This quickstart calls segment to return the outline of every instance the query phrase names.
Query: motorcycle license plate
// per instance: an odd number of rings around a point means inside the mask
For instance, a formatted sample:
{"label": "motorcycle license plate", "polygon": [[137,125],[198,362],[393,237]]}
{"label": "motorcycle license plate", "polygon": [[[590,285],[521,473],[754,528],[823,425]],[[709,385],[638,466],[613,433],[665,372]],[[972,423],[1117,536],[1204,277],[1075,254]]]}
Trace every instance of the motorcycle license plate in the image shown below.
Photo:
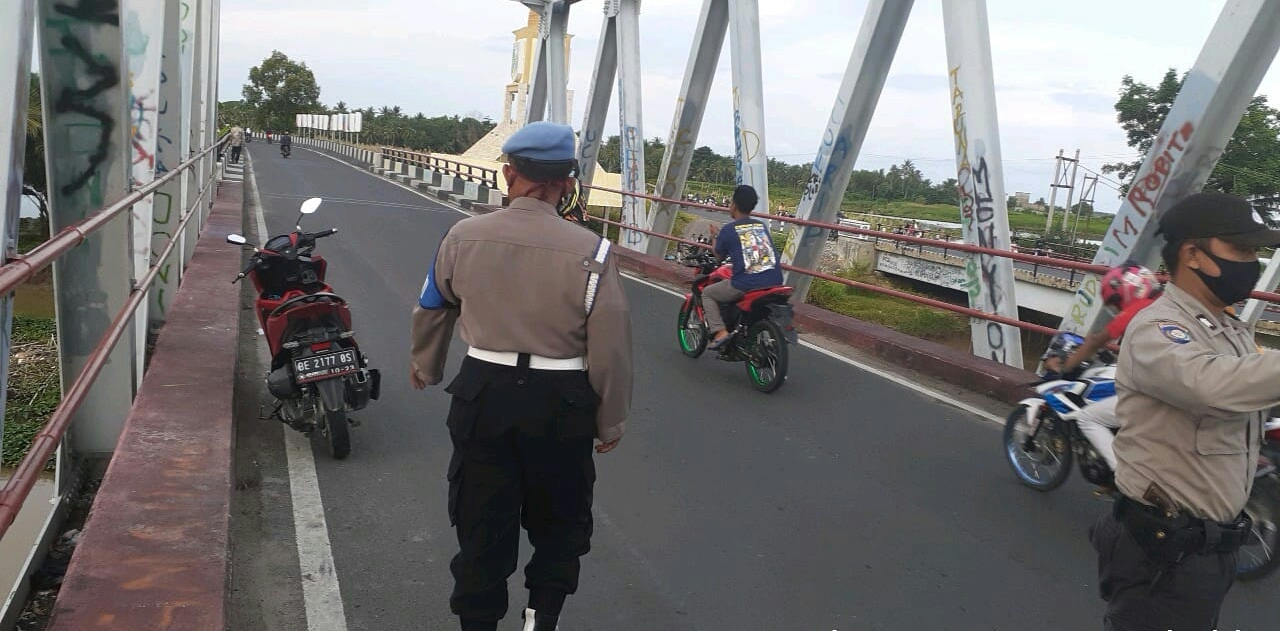
{"label": "motorcycle license plate", "polygon": [[294,360],[294,370],[297,384],[303,384],[346,374],[357,372],[359,368],[356,350],[348,350],[320,354]]}

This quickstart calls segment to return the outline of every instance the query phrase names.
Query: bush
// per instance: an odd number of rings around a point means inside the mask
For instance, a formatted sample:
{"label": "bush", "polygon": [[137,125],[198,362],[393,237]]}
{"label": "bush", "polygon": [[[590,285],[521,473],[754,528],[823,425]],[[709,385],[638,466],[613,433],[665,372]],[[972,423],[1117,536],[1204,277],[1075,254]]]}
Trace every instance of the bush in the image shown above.
{"label": "bush", "polygon": [[[939,341],[967,334],[969,330],[969,319],[963,315],[863,289],[821,279],[814,279],[807,300],[810,304],[855,318],[880,324],[905,334],[924,339]],[[854,270],[848,270],[835,274],[840,277],[867,282],[874,280],[871,273]]]}
{"label": "bush", "polygon": [[[28,451],[35,434],[41,430],[61,399],[55,323],[50,319],[15,316],[13,322],[12,349],[4,426],[2,466],[14,467]],[[52,458],[45,468],[53,464]]]}

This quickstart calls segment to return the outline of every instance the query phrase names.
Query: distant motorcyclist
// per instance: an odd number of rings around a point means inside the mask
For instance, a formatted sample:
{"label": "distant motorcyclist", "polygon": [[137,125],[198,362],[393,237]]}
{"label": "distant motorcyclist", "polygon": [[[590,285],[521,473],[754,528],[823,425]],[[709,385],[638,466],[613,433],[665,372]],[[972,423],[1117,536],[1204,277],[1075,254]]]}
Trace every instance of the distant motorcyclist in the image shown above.
{"label": "distant motorcyclist", "polygon": [[[1161,292],[1161,286],[1154,274],[1146,267],[1129,262],[1111,269],[1102,277],[1100,294],[1106,308],[1115,314],[1111,321],[1102,329],[1086,336],[1083,342],[1067,358],[1053,357],[1045,359],[1045,368],[1055,373],[1066,374],[1091,358],[1111,341],[1120,339],[1129,323],[1137,313],[1154,302]],[[1116,411],[1117,397],[1112,396],[1087,406],[1077,416],[1077,426],[1095,447],[1111,469],[1115,471],[1116,459],[1113,448],[1114,436],[1113,430],[1119,427]]]}
{"label": "distant motorcyclist", "polygon": [[749,216],[758,202],[758,194],[750,185],[740,185],[734,190],[729,209],[733,221],[723,226],[715,239],[714,252],[717,258],[730,258],[733,271],[731,279],[707,286],[703,293],[703,306],[712,340],[706,348],[717,349],[724,345],[731,337],[725,326],[719,305],[736,302],[748,291],[784,284],[769,230],[764,223]]}
{"label": "distant motorcyclist", "polygon": [[279,135],[280,145],[282,150],[291,150],[291,137],[288,131],[283,132]]}

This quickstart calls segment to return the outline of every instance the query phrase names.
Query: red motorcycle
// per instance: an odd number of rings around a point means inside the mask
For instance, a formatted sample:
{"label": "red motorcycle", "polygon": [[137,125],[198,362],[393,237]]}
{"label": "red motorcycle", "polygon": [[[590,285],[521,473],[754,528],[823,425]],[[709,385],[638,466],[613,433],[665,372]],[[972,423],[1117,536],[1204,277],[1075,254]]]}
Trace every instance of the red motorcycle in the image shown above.
{"label": "red motorcycle", "polygon": [[[793,308],[789,301],[793,288],[786,286],[774,286],[748,292],[734,304],[720,305],[731,339],[718,349],[718,358],[725,361],[745,361],[749,379],[757,390],[767,393],[777,390],[785,382],[788,364],[787,343],[795,344],[798,340],[792,321]],[[698,358],[707,348],[709,333],[702,302],[702,289],[715,282],[729,282],[732,271],[730,264],[721,264],[711,253],[704,252],[685,257],[683,264],[699,269],[678,315],[678,340],[682,353],[691,358]]]}
{"label": "red motorcycle", "polygon": [[[350,453],[349,426],[357,424],[347,413],[360,410],[379,397],[380,371],[368,368],[368,360],[354,339],[349,305],[324,281],[328,263],[313,251],[317,240],[337,233],[335,228],[314,233],[304,232],[299,225],[303,217],[316,211],[322,200],[313,197],[303,203],[295,231],[270,238],[261,249],[255,248],[246,267],[232,283],[248,276],[256,289],[255,312],[271,349],[272,365],[266,379],[268,390],[277,400],[271,415],[309,436],[317,427],[326,438],[331,455],[340,460]],[[247,242],[243,235],[228,235],[227,242],[246,246]]]}

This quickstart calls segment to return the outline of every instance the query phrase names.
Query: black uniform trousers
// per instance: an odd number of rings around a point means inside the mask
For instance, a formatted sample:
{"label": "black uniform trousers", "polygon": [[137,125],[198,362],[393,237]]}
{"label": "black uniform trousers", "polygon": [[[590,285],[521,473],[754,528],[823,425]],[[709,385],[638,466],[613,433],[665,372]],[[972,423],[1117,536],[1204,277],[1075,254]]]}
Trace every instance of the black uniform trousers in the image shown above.
{"label": "black uniform trousers", "polygon": [[450,564],[456,584],[450,598],[451,611],[462,619],[480,622],[501,620],[508,608],[507,579],[516,569],[521,524],[528,533],[535,552],[526,568],[525,586],[533,592],[571,594],[577,590],[581,556],[589,552],[593,523],[591,509],[595,471],[592,453],[598,397],[592,389],[585,371],[555,371],[503,366],[467,357],[454,381],[445,390],[454,396],[447,421],[454,448],[448,471],[450,521],[455,526],[460,550]]}
{"label": "black uniform trousers", "polygon": [[1102,597],[1107,603],[1103,627],[1105,631],[1210,631],[1216,629],[1221,606],[1234,580],[1236,568],[1236,552],[1191,552],[1176,564],[1148,553],[1114,511],[1108,511],[1089,530],[1089,538],[1099,555],[1099,587]]}

